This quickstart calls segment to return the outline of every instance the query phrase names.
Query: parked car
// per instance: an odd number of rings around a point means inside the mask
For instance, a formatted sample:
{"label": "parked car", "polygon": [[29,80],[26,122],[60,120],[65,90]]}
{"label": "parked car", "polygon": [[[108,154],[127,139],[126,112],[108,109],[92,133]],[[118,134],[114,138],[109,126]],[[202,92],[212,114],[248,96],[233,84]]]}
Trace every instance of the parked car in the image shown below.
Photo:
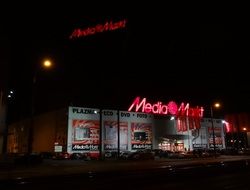
{"label": "parked car", "polygon": [[88,153],[73,153],[70,155],[70,159],[73,160],[89,160],[90,159]]}
{"label": "parked car", "polygon": [[139,150],[135,152],[132,152],[129,156],[128,154],[128,159],[135,160],[147,160],[149,159],[154,160],[154,152],[151,150],[147,150],[148,149],[144,150]]}
{"label": "parked car", "polygon": [[107,158],[117,158],[118,153],[116,152],[118,151],[105,151],[104,155],[106,159]]}
{"label": "parked car", "polygon": [[122,159],[126,160],[130,157],[128,156],[132,153],[129,151],[121,151],[119,156],[121,160]]}
{"label": "parked car", "polygon": [[159,149],[154,149],[153,152],[155,153],[155,157],[163,158],[167,158],[172,152],[170,151]]}
{"label": "parked car", "polygon": [[52,159],[59,160],[70,159],[70,154],[66,152],[62,152],[58,153],[55,153],[52,158]]}
{"label": "parked car", "polygon": [[51,152],[41,152],[40,154],[43,159],[51,159],[53,157],[53,153]]}
{"label": "parked car", "polygon": [[21,154],[17,155],[14,159],[15,164],[22,165],[32,165],[41,164],[43,161],[43,159],[40,154],[36,153],[27,154],[29,153],[25,154]]}

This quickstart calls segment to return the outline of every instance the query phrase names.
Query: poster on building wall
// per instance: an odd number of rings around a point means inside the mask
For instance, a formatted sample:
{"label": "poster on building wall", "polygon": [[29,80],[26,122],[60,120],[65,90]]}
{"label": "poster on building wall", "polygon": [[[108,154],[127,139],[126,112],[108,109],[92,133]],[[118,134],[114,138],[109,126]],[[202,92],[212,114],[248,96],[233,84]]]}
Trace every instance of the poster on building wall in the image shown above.
{"label": "poster on building wall", "polygon": [[90,155],[96,156],[99,154],[100,146],[100,110],[98,109],[89,108],[75,107],[69,107],[68,120],[68,130],[67,151],[68,153],[79,152],[88,152],[92,154]]}
{"label": "poster on building wall", "polygon": [[73,119],[72,122],[72,150],[75,151],[79,150],[84,151],[95,151],[99,150],[99,127],[99,121],[91,120],[87,120]]}
{"label": "poster on building wall", "polygon": [[[118,122],[116,121],[104,121],[104,150],[117,150],[118,144]],[[128,123],[126,122],[120,122],[119,128],[120,130],[120,150],[127,150],[128,148]]]}
{"label": "poster on building wall", "polygon": [[207,149],[208,147],[208,141],[207,132],[207,128],[203,127],[202,126],[199,130],[195,130],[197,129],[191,131],[192,137],[193,149]]}
{"label": "poster on building wall", "polygon": [[131,125],[131,146],[132,150],[147,149],[152,149],[152,124],[150,123],[138,123],[132,122]]}
{"label": "poster on building wall", "polygon": [[[222,130],[222,128],[220,127],[214,127],[214,131],[215,143],[215,147],[219,148],[223,148]],[[213,140],[213,131],[212,127],[208,127],[209,135],[209,147],[212,148],[214,147]]]}

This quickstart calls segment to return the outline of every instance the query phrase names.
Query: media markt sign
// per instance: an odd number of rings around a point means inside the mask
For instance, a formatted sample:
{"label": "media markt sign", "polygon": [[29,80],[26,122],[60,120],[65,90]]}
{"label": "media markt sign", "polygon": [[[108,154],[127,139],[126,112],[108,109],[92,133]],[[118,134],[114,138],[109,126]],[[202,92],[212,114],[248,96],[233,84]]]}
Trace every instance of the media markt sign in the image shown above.
{"label": "media markt sign", "polygon": [[131,105],[128,110],[129,111],[135,110],[136,112],[140,112],[157,114],[161,114],[168,115],[166,114],[177,116],[182,116],[199,117],[199,118],[203,117],[203,113],[204,111],[203,107],[190,108],[189,103],[186,104],[182,103],[178,106],[174,101],[171,101],[166,104],[162,103],[161,101],[157,101],[157,102],[152,104],[152,103],[147,102],[146,98],[144,98],[136,97]]}

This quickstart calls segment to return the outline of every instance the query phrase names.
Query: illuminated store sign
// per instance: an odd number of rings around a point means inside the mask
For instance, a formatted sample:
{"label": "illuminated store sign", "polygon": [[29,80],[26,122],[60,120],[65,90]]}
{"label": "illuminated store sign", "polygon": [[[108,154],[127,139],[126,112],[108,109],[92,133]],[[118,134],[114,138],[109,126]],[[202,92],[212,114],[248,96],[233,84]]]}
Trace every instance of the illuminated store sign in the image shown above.
{"label": "illuminated store sign", "polygon": [[90,35],[95,35],[93,34],[100,33],[106,31],[111,31],[116,30],[121,28],[125,28],[126,24],[127,21],[125,19],[117,22],[115,22],[109,21],[111,22],[107,22],[104,24],[99,24],[93,27],[89,27],[85,29],[75,29],[72,33],[69,38],[72,39],[76,38],[83,37]]}
{"label": "illuminated store sign", "polygon": [[141,112],[159,114],[167,114],[179,116],[186,116],[199,117],[203,117],[203,113],[204,111],[203,107],[190,108],[188,102],[186,105],[183,103],[179,106],[173,101],[168,102],[170,103],[164,104],[159,101],[153,104],[147,102],[146,98],[143,98],[140,102],[140,97],[136,97],[135,99],[129,108],[128,111],[132,111],[134,108],[136,112]]}

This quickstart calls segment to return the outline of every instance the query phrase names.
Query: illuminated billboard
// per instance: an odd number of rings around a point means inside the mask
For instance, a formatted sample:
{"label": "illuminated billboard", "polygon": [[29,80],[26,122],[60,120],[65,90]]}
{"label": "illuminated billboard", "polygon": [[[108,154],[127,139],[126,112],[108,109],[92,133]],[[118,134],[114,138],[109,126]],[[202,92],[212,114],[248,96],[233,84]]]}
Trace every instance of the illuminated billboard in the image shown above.
{"label": "illuminated billboard", "polygon": [[71,153],[74,152],[86,152],[99,153],[100,135],[100,121],[99,110],[97,109],[84,108],[74,107],[69,107],[68,126],[68,143],[67,152]]}

